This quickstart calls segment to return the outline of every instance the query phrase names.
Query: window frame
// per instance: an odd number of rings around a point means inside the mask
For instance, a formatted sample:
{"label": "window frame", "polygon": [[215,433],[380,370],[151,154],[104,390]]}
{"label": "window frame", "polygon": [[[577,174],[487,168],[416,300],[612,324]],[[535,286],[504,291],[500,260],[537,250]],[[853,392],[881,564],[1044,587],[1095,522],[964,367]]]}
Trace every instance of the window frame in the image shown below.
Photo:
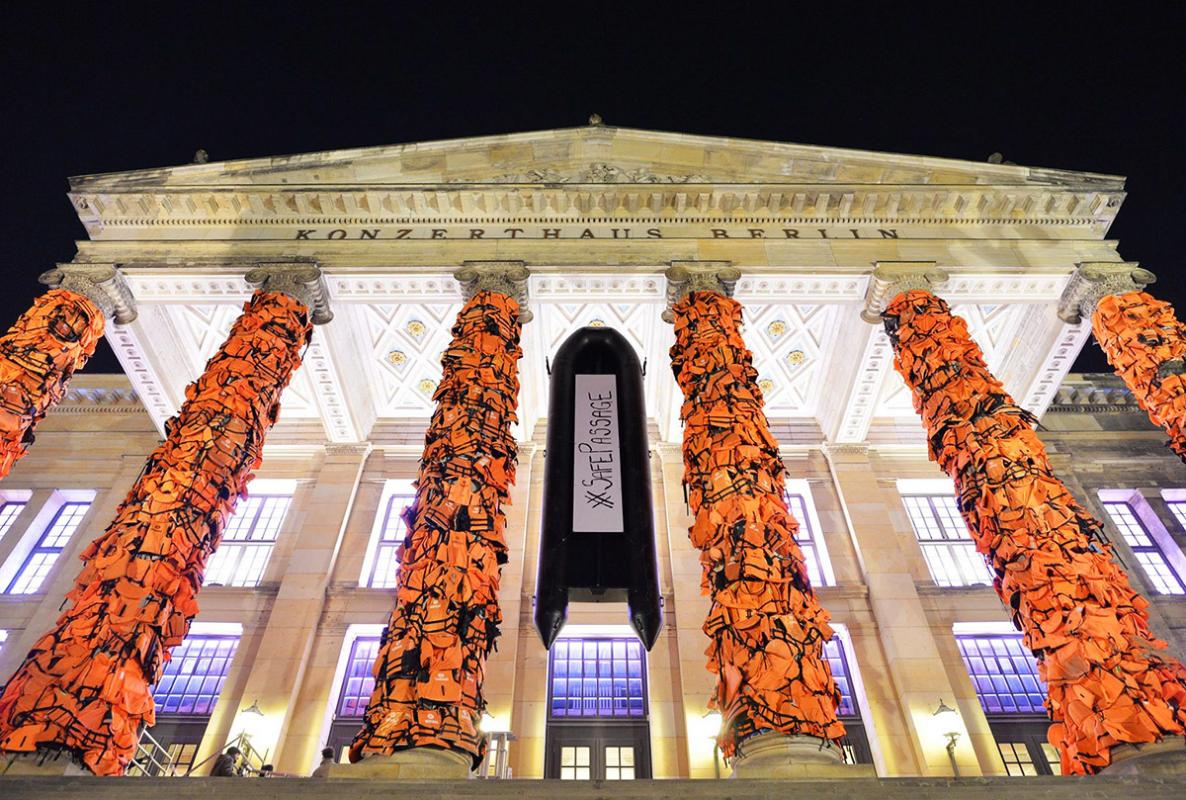
{"label": "window frame", "polygon": [[[384,483],[359,577],[359,587],[389,591],[398,585],[398,550],[408,530],[402,518],[404,508],[413,505],[416,499],[416,490],[413,479],[388,479]],[[374,577],[385,564],[390,564],[393,572],[377,586]],[[385,535],[393,513],[397,519],[393,537],[388,539]],[[384,555],[387,551],[391,553],[389,559]],[[403,503],[397,506],[397,500]]]}
{"label": "window frame", "polygon": [[[824,658],[829,661],[829,668],[835,681],[836,675],[834,661],[839,661],[843,669],[843,678],[847,683],[848,689],[847,696],[843,691],[840,706],[837,710],[837,715],[840,719],[857,721],[861,720],[861,710],[856,699],[853,672],[849,665],[849,661],[842,635],[834,632],[833,638],[824,643]],[[836,649],[834,658],[828,651],[830,645]],[[851,710],[847,713],[843,710],[846,700]]]}
{"label": "window frame", "polygon": [[[4,539],[12,530],[19,518],[29,507],[31,500],[31,492],[6,492],[0,493],[0,542]],[[5,511],[10,507],[17,509],[4,521]]]}
{"label": "window frame", "polygon": [[[365,715],[365,710],[374,688],[374,677],[370,675],[371,690],[364,693],[358,693],[357,697],[361,699],[362,711],[357,714],[345,714],[342,710],[343,704],[348,698],[347,692],[348,682],[357,677],[361,677],[364,685],[368,678],[352,674],[352,667],[356,661],[356,652],[362,643],[374,643],[373,653],[366,662],[368,676],[373,666],[381,646],[381,635],[371,635],[359,634],[349,640],[349,647],[343,674],[337,683],[338,689],[337,698],[333,708],[333,718],[335,722],[342,720],[361,721]],[[350,700],[356,695],[351,694]]]}
{"label": "window frame", "polygon": [[977,683],[977,675],[971,668],[968,655],[959,642],[964,639],[989,640],[1009,640],[1017,642],[1033,668],[1033,674],[1043,701],[1049,694],[1038,673],[1036,659],[1024,645],[1023,635],[1009,623],[956,623],[953,627],[953,639],[979,706],[988,724],[1007,775],[1011,777],[1022,777],[1028,775],[1020,758],[1010,759],[1006,747],[1016,757],[1018,745],[1027,753],[1034,775],[1060,774],[1061,768],[1057,758],[1053,761],[1048,747],[1044,745],[1051,722],[1044,705],[1036,712],[1031,704],[1025,711],[989,711]]}
{"label": "window frame", "polygon": [[[241,633],[221,632],[199,632],[190,633],[174,652],[162,671],[161,678],[152,687],[154,705],[158,719],[171,720],[194,720],[204,718],[208,720],[214,713],[220,700],[227,681],[234,667],[234,660],[239,651],[242,637]],[[226,671],[216,678],[217,686],[212,693],[202,691],[193,696],[196,705],[204,695],[210,695],[211,699],[203,711],[166,710],[166,707],[173,696],[171,690],[165,697],[157,698],[157,692],[167,677],[173,677],[172,687],[177,685],[179,676],[170,676],[169,669],[171,665],[182,663],[178,660],[191,656],[184,648],[207,642],[223,643],[234,642],[225,658]],[[207,654],[199,651],[193,658],[200,662],[224,657],[222,654]],[[202,681],[209,680],[216,673],[204,672],[199,676]],[[181,691],[179,705],[191,694],[187,691]],[[197,671],[189,673],[180,673],[180,676],[198,677]]]}
{"label": "window frame", "polygon": [[[802,551],[804,543],[802,533],[806,531],[811,560],[808,564],[809,577],[813,586],[835,586],[836,582],[823,532],[823,528],[819,518],[810,484],[806,479],[786,479],[783,497],[789,512],[799,523],[799,534],[794,538]],[[805,514],[801,515],[795,513],[792,499],[796,496],[802,504]],[[810,566],[813,561],[821,579],[817,582],[811,572]],[[804,552],[805,559],[810,555]]]}
{"label": "window frame", "polygon": [[[0,594],[12,596],[25,596],[38,594],[42,592],[61,556],[82,526],[93,507],[93,499],[65,499],[58,504],[48,522],[41,527],[31,545],[21,556],[20,562],[4,585],[4,590]],[[64,514],[75,508],[83,509],[72,521],[72,526],[64,537],[59,533],[53,537],[56,544],[49,545],[45,544]],[[51,557],[46,561],[41,561],[35,569],[45,568],[35,585],[29,583],[20,589],[16,588],[29,572],[33,561],[39,557]]]}
{"label": "window frame", "polygon": [[[958,498],[950,481],[928,481],[898,480],[897,486],[903,509],[927,566],[928,573],[936,586],[945,589],[992,587],[995,577],[985,558],[976,548],[976,543],[959,511]],[[937,500],[952,502],[954,517],[950,516],[937,505]],[[918,512],[929,515],[925,521],[916,518],[915,506],[926,500],[926,510]],[[969,575],[970,563],[978,564],[980,574],[976,576]],[[982,578],[973,581],[972,577]]]}
{"label": "window frame", "polygon": [[[263,581],[280,535],[292,510],[294,493],[273,490],[252,494],[241,503],[225,526],[217,549],[208,561],[203,579],[203,587],[232,588],[256,588]],[[253,536],[268,504],[279,499],[286,502],[269,539],[257,538]],[[266,550],[258,566],[254,566],[246,576],[241,576],[240,571],[254,563],[245,558],[248,554],[260,550]],[[224,562],[229,562],[229,580],[225,583],[212,581],[211,575],[227,569],[222,566]],[[250,523],[240,526],[241,513],[249,508],[251,515]],[[228,528],[236,534],[236,538],[227,538]]]}
{"label": "window frame", "polygon": [[381,623],[353,623],[348,625],[339,650],[332,686],[338,690],[331,692],[324,708],[320,731],[320,740],[323,746],[333,747],[341,763],[345,763],[345,752],[361,724],[360,717],[341,717],[337,715],[350,664],[350,658],[355,640],[362,638],[381,638],[386,626]]}
{"label": "window frame", "polygon": [[[639,723],[649,721],[650,705],[647,651],[636,636],[605,633],[572,634],[567,636],[562,633],[548,653],[547,686],[546,697],[547,707],[547,724],[566,724]],[[627,705],[627,714],[612,714],[612,703],[615,697],[612,693],[612,682],[615,677],[611,674],[607,677],[611,682],[611,695],[603,696],[599,690],[593,701],[598,707],[604,699],[611,702],[611,713],[605,716],[599,712],[587,715],[583,713],[573,715],[565,714],[558,715],[554,713],[555,666],[557,647],[562,642],[569,644],[577,641],[582,644],[609,642],[611,647],[610,664],[615,660],[612,654],[613,644],[620,642],[636,645],[639,652],[641,695],[641,713],[633,715]],[[626,672],[627,692],[625,699],[628,704],[634,698],[629,689],[630,674]],[[597,681],[602,680],[600,654],[594,660],[598,667]],[[566,693],[563,698],[568,700],[575,699]],[[631,659],[627,651],[627,670]],[[581,660],[582,668],[586,660],[582,654]],[[565,681],[569,680],[572,676],[566,676]]]}
{"label": "window frame", "polygon": [[[1165,497],[1166,506],[1170,510],[1171,514],[1182,530],[1186,533],[1186,499],[1172,499],[1169,497]],[[1179,514],[1179,507],[1183,508]]]}
{"label": "window frame", "polygon": [[[1137,490],[1100,490],[1099,501],[1108,524],[1131,554],[1141,571],[1147,586],[1152,593],[1171,597],[1186,595],[1186,558],[1163,524]],[[1133,526],[1137,537],[1141,537],[1147,544],[1134,542]],[[1167,505],[1181,501],[1167,499]],[[1152,562],[1164,569],[1152,569]],[[1171,506],[1171,514],[1177,515]],[[1126,514],[1132,520],[1124,519]]]}
{"label": "window frame", "polygon": [[841,623],[833,623],[833,637],[824,645],[824,653],[835,680],[835,670],[827,650],[829,644],[835,646],[849,688],[848,699],[853,713],[843,713],[844,699],[842,695],[841,707],[837,709],[837,715],[846,728],[846,734],[840,743],[847,759],[852,763],[865,763],[878,765],[880,757],[876,740],[871,741],[864,722],[865,716],[868,712],[867,701],[861,681],[861,675],[852,646],[852,642],[848,629]]}
{"label": "window frame", "polygon": [[[1022,634],[1007,632],[1003,631],[954,632],[956,644],[982,709],[987,717],[1002,717],[1011,718],[1036,716],[1046,719],[1044,702],[1048,695],[1047,688],[1039,676],[1036,659],[1025,646]],[[984,653],[968,654],[963,645],[963,641],[975,640],[979,642],[996,641],[1016,642],[1022,652],[1009,655],[1010,660],[1017,657],[1024,658],[1031,668],[1025,675],[1015,670],[1011,672],[982,673],[974,671],[969,658],[988,658]],[[997,697],[1007,696],[1017,705],[1021,696],[1025,698],[1025,710],[993,710],[989,709],[977,683],[977,678],[985,678],[991,681],[995,675],[1000,675],[1005,681],[1007,692],[1003,693],[994,685],[993,695]],[[1020,696],[1008,686],[1010,675],[1021,679],[1032,677],[1036,685],[1034,690],[1024,690]],[[1041,697],[1036,707],[1030,695],[1036,693]],[[1002,656],[994,652],[991,657],[999,665]]]}

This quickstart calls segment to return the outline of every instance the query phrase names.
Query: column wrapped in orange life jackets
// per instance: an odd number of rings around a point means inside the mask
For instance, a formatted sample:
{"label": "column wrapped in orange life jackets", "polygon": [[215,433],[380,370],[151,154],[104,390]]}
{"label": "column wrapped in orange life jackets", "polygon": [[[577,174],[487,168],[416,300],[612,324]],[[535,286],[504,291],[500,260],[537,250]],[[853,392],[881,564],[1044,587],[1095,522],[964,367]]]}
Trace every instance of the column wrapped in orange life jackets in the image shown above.
{"label": "column wrapped in orange life jackets", "polygon": [[280,394],[288,383],[311,336],[308,307],[284,293],[260,291],[250,299],[221,349],[212,357],[201,377],[187,388],[183,408],[166,425],[167,439],[149,456],[146,466],[107,530],[82,552],[84,564],[55,627],[38,641],[0,694],[0,751],[27,753],[39,750],[68,750],[96,775],[122,775],[133,756],[141,725],[151,726],[156,719],[149,687],[158,680],[172,649],[182,642],[198,609],[196,598],[206,562],[218,545],[222,531],[260,461],[265,434],[277,418]]}
{"label": "column wrapped in orange life jackets", "polygon": [[105,327],[105,317],[99,306],[82,294],[63,289],[52,289],[37,298],[32,305],[0,339],[0,480],[7,475],[17,460],[24,456],[33,440],[33,429],[51,407],[60,401],[74,372],[83,367],[92,355]]}
{"label": "column wrapped in orange life jackets", "polygon": [[434,395],[437,406],[428,429],[412,506],[404,512],[409,532],[400,550],[396,603],[373,669],[376,683],[360,730],[350,748],[350,761],[416,747],[435,747],[469,755],[476,767],[485,755],[486,743],[477,726],[485,704],[482,694],[485,663],[498,635],[501,616],[497,596],[502,565],[507,560],[505,505],[514,477],[517,449],[510,427],[517,417],[520,304],[501,292],[479,291],[462,307],[453,330],[453,340],[442,357],[443,375]]}
{"label": "column wrapped in orange life jackets", "polygon": [[1171,305],[1141,290],[1126,293],[1106,295],[1100,299],[1092,315],[1092,329],[1095,339],[1104,351],[1109,363],[1123,380],[1152,421],[1166,430],[1170,437],[1168,445],[1179,457],[1186,461],[1186,333],[1186,327],[1177,318]]}
{"label": "column wrapped in orange life jackets", "polygon": [[751,356],[740,334],[741,305],[721,293],[695,290],[673,305],[676,343],[671,349],[672,367],[683,394],[685,484],[695,521],[690,531],[692,543],[702,551],[702,591],[711,598],[711,609],[703,628],[710,639],[708,669],[716,675],[716,692],[709,705],[721,711],[723,720],[718,742],[725,757],[732,757],[739,742],[752,735],[771,731],[837,741],[845,732],[836,715],[840,696],[823,653],[824,643],[833,636],[828,616],[813,592],[802,553],[793,538],[798,526],[788,511],[784,494],[784,467],[766,419]]}
{"label": "column wrapped in orange life jackets", "polygon": [[1035,418],[1013,401],[988,368],[963,319],[952,315],[946,302],[924,290],[897,294],[882,314],[895,350],[895,366],[910,388],[929,438],[929,454],[955,481],[961,511],[979,551],[986,555],[996,575],[995,586],[1038,661],[1039,673],[1048,686],[1049,742],[1060,751],[1063,774],[1092,774],[1109,765],[1111,748],[1124,743],[1144,743],[1186,733],[1186,667],[1157,651],[1166,646],[1149,632],[1146,600],[1134,591],[1101,535],[1101,525],[1083,509],[1053,472],[1043,446],[1033,429]]}

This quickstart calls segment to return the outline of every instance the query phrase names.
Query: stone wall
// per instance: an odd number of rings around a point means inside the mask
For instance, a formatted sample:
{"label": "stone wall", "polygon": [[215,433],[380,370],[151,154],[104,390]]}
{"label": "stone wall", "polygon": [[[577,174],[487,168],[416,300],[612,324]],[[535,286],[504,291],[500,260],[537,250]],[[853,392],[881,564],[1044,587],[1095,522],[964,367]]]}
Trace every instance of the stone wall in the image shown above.
{"label": "stone wall", "polygon": [[[972,796],[1003,790],[997,781],[946,782],[952,767],[930,716],[941,698],[958,709],[965,730],[954,753],[964,776],[1001,776],[1005,770],[951,632],[955,623],[1008,623],[1008,617],[991,587],[940,588],[932,581],[897,488],[901,479],[944,480],[926,456],[920,434],[899,421],[887,426],[875,420],[874,444],[832,446],[816,441],[783,442],[789,478],[807,481],[835,582],[818,590],[823,604],[846,633],[860,678],[857,698],[880,776],[929,776],[930,782],[889,781],[862,783],[861,793]],[[198,756],[205,758],[250,722],[278,771],[302,775],[313,769],[340,688],[334,683],[350,625],[385,623],[393,593],[357,586],[386,480],[414,478],[421,446],[411,435],[359,445],[310,444],[292,434],[267,447],[259,477],[293,479],[297,490],[262,582],[257,588],[205,587],[198,621],[241,624],[243,637]],[[0,543],[0,560],[37,524],[37,509],[61,490],[94,491],[95,505],[46,582],[45,592],[24,596],[0,595],[0,627],[10,635],[0,654],[0,674],[10,675],[26,649],[51,623],[77,569],[76,555],[106,524],[160,436],[122,377],[79,375],[67,400],[44,421],[36,445],[0,489],[31,492],[33,501]],[[712,682],[705,668],[703,621],[708,605],[700,590],[699,552],[687,540],[690,517],[682,493],[682,458],[677,444],[658,443],[651,449],[658,555],[665,616],[664,634],[648,658],[652,763],[656,778],[711,778],[715,774],[712,743],[699,732]],[[1186,541],[1161,492],[1186,488],[1186,471],[1112,378],[1071,376],[1043,421],[1042,433],[1062,477],[1091,509],[1100,514],[1099,491],[1129,492],[1181,549]],[[542,778],[547,712],[547,657],[531,623],[542,490],[544,425],[538,425],[532,441],[523,443],[508,519],[509,562],[502,578],[503,635],[488,667],[489,712],[517,735],[509,757],[515,778]],[[1181,654],[1186,638],[1186,601],[1151,594],[1153,626]],[[625,625],[621,605],[573,603],[570,624]],[[1057,792],[1080,784],[1030,780],[1019,792]],[[8,784],[21,796],[40,797],[50,784]],[[1138,586],[1147,589],[1124,543],[1116,547]],[[265,713],[262,725],[238,712],[255,701]],[[733,782],[736,797],[764,796],[742,782]],[[687,784],[667,784],[639,795],[658,797]],[[1140,784],[1151,798],[1164,790],[1161,784]],[[104,793],[121,784],[103,782]]]}

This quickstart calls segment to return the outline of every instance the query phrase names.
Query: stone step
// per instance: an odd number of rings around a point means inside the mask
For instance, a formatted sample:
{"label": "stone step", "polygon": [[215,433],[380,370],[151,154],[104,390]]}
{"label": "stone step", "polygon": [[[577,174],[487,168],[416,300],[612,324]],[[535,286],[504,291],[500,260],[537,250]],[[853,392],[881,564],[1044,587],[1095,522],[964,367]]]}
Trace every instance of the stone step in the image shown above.
{"label": "stone step", "polygon": [[469,798],[515,798],[519,800],[607,800],[612,797],[639,800],[770,800],[857,798],[861,800],[1109,800],[1122,796],[1144,800],[1181,800],[1186,797],[1186,778],[1117,777],[1077,778],[1056,777],[939,779],[901,778],[813,781],[743,780],[584,781],[520,780],[496,781],[438,781],[330,780],[301,778],[97,778],[89,777],[0,777],[0,800],[219,800],[465,800]]}

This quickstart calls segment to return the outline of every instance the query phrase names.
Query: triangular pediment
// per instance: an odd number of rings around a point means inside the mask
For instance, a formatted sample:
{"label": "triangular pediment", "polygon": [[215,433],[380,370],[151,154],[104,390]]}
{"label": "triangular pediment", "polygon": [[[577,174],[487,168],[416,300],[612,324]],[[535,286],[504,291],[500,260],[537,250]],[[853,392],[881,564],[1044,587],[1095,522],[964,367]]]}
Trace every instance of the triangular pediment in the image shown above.
{"label": "triangular pediment", "polygon": [[1071,187],[1116,190],[1123,188],[1123,178],[1099,174],[795,144],[688,135],[599,126],[251,159],[77,177],[71,180],[74,191],[105,191],[266,186],[395,186],[513,184],[577,185],[586,184],[727,184],[967,185]]}

